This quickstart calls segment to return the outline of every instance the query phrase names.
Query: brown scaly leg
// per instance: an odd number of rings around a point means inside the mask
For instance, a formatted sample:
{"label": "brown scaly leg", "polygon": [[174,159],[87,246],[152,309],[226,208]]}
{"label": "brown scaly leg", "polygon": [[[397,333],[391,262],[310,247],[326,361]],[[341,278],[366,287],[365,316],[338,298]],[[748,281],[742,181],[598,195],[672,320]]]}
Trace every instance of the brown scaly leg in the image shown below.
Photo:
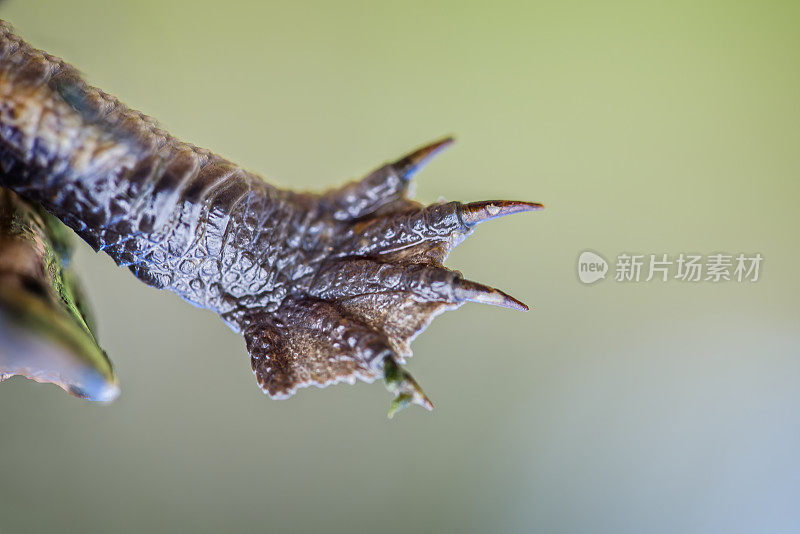
{"label": "brown scaly leg", "polygon": [[452,202],[425,206],[408,198],[409,181],[417,171],[452,139],[436,142],[375,170],[363,179],[321,194],[282,191],[220,156],[175,139],[147,117],[84,82],[73,66],[27,45],[4,22],[0,25],[0,183],[50,210],[97,250],[103,250],[149,285],[170,290],[194,304],[217,312],[233,329],[244,332],[254,372],[262,389],[274,398],[290,397],[299,387],[384,378],[396,397],[392,410],[413,403],[432,407],[418,385],[399,365],[411,354],[409,344],[437,314],[472,300],[527,311],[526,305],[500,291],[464,278],[441,265],[450,251],[484,221],[517,212],[541,209],[541,204],[514,201]]}

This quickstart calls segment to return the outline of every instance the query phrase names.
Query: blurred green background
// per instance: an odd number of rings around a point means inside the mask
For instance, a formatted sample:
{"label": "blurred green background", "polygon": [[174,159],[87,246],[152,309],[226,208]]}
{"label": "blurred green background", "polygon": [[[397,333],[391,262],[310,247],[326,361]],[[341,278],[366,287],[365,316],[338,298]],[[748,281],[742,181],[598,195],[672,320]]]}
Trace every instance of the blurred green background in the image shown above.
{"label": "blurred green background", "polygon": [[[800,531],[800,298],[797,201],[800,190],[800,5],[796,2],[224,2],[7,0],[0,11],[26,40],[77,65],[92,83],[151,115],[185,140],[211,148],[282,186],[320,189],[339,183],[440,135],[455,132],[460,142],[418,176],[417,197],[425,201],[517,198],[545,202],[548,210],[484,224],[447,262],[473,279],[496,285],[535,306],[528,315],[474,304],[442,316],[416,341],[409,367],[438,407],[432,414],[412,408],[389,422],[385,416],[390,396],[380,384],[303,390],[291,401],[269,401],[256,386],[242,339],[212,315],[146,286],[82,244],[76,261],[98,316],[100,341],[113,359],[124,393],[107,407],[71,398],[58,388],[16,378],[0,385],[0,531],[137,532],[145,531],[512,532],[584,533],[791,532]],[[579,283],[574,262],[585,248],[614,259],[618,253],[760,253],[765,257],[758,283]]]}

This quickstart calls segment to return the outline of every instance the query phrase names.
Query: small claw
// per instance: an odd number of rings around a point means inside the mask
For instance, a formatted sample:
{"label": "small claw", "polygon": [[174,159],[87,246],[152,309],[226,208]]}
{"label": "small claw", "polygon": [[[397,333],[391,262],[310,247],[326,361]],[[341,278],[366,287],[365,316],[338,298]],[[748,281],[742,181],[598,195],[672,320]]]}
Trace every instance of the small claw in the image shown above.
{"label": "small claw", "polygon": [[447,137],[427,145],[401,158],[392,165],[396,171],[403,180],[408,181],[431,160],[436,155],[454,142],[454,137]]}
{"label": "small claw", "polygon": [[393,418],[394,414],[412,404],[417,404],[430,411],[434,406],[411,375],[397,364],[392,356],[387,356],[384,365],[384,373],[387,390],[395,394],[395,398],[392,400],[388,414],[388,418]]}
{"label": "small claw", "polygon": [[456,298],[460,301],[466,301],[489,304],[524,311],[529,311],[529,307],[520,301],[500,290],[473,281],[461,279],[457,279],[454,288]]}
{"label": "small claw", "polygon": [[482,222],[504,216],[520,212],[540,210],[544,208],[544,204],[530,202],[518,201],[490,201],[474,202],[466,204],[461,207],[461,217],[464,224],[468,226],[473,226]]}

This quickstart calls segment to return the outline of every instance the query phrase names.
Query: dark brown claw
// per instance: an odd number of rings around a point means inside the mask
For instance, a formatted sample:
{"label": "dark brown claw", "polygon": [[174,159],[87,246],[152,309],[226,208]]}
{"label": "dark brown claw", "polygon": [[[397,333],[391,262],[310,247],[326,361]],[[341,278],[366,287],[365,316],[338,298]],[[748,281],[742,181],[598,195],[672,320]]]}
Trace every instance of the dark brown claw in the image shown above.
{"label": "dark brown claw", "polygon": [[442,151],[451,145],[454,141],[453,137],[449,136],[438,141],[429,144],[405,156],[398,160],[392,165],[398,174],[405,180],[409,180],[437,155]]}
{"label": "dark brown claw", "polygon": [[382,165],[362,179],[351,182],[342,187],[330,191],[320,198],[321,207],[338,220],[352,220],[374,214],[381,210],[391,211],[400,209],[416,204],[407,198],[411,178],[438,154],[453,142],[453,137],[448,137],[418,149],[393,162]]}
{"label": "dark brown claw", "polygon": [[461,301],[467,301],[494,305],[522,311],[529,311],[529,307],[524,303],[500,290],[489,286],[468,280],[458,279],[455,283],[454,292],[457,299]]}
{"label": "dark brown claw", "polygon": [[468,226],[472,226],[493,219],[521,212],[543,210],[545,205],[539,203],[516,201],[495,200],[489,201],[473,202],[462,206],[461,211],[461,218],[464,224]]}

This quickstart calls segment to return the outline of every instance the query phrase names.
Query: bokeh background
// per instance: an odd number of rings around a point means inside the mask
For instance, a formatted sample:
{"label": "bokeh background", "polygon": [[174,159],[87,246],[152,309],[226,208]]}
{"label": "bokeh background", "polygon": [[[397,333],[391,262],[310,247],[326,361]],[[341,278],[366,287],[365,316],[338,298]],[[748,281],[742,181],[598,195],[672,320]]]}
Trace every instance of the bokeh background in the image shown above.
{"label": "bokeh background", "polygon": [[[215,150],[285,187],[321,189],[356,176],[426,141],[454,132],[460,142],[418,176],[418,199],[519,198],[545,202],[548,210],[485,224],[449,258],[449,265],[535,305],[529,314],[470,304],[439,318],[415,343],[410,368],[437,406],[432,414],[413,408],[387,421],[389,395],[380,384],[303,390],[291,401],[271,401],[256,387],[243,342],[211,313],[191,307],[172,295],[146,287],[83,244],[76,259],[98,318],[100,340],[115,364],[124,393],[113,405],[96,405],[70,397],[56,387],[15,378],[0,385],[0,532],[140,532],[144,531],[681,533],[800,532],[800,342],[798,216],[800,168],[800,4],[793,2],[377,2],[61,1],[7,0],[0,11],[28,41],[76,64],[92,82],[158,119],[178,136]],[[618,253],[760,253],[765,257],[758,283],[578,283],[575,262],[585,248],[614,259]]]}

